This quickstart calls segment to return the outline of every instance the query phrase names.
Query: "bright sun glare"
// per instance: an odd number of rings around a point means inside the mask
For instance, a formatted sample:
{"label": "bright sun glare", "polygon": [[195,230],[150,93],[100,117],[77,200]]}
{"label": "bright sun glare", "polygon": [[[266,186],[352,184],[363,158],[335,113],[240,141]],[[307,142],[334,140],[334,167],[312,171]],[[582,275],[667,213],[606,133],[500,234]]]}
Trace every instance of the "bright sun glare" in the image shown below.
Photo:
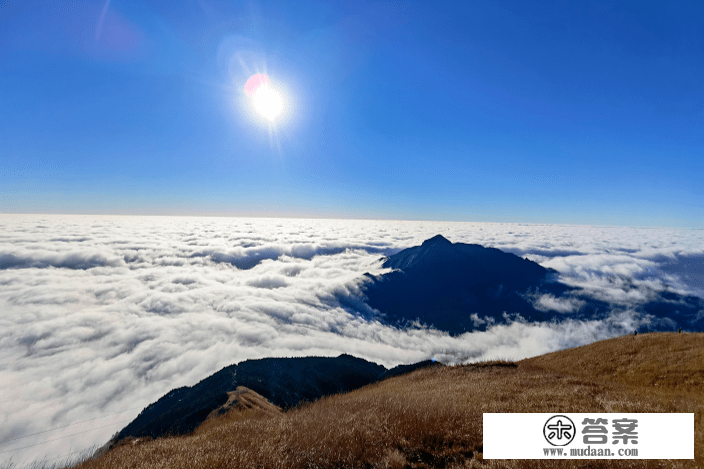
{"label": "bright sun glare", "polygon": [[247,95],[251,97],[256,111],[270,121],[272,121],[280,114],[283,109],[283,99],[279,92],[271,87],[269,77],[265,74],[259,74],[254,75],[248,79],[245,85],[244,90]]}

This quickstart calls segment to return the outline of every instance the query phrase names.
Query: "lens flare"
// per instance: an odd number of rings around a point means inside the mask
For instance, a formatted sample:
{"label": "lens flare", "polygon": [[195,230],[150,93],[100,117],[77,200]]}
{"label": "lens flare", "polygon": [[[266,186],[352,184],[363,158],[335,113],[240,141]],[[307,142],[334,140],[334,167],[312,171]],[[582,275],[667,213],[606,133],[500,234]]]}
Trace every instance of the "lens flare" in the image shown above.
{"label": "lens flare", "polygon": [[265,74],[256,74],[249,78],[245,84],[244,89],[246,95],[252,98],[252,101],[257,112],[272,122],[283,110],[283,99],[279,92],[271,87],[269,77]]}

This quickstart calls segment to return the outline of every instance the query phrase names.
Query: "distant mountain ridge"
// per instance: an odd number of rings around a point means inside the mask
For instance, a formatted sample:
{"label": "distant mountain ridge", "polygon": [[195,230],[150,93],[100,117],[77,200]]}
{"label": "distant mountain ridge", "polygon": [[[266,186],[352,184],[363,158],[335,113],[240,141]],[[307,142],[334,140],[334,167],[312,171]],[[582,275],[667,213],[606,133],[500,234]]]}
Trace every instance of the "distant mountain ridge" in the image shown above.
{"label": "distant mountain ridge", "polygon": [[545,268],[534,262],[495,248],[488,248],[475,244],[452,243],[440,234],[423,242],[421,246],[411,247],[385,259],[382,267],[395,269],[391,272],[377,277],[367,274],[370,281],[362,288],[370,306],[384,313],[387,321],[395,323],[418,319],[422,322],[453,334],[458,334],[473,330],[484,330],[493,323],[504,322],[503,313],[518,313],[527,320],[547,321],[553,318],[555,314],[535,309],[525,294],[541,292],[559,296],[574,289],[554,281],[557,271]]}
{"label": "distant mountain ridge", "polygon": [[384,366],[345,354],[335,357],[268,358],[245,361],[222,369],[193,386],[174,389],[147,407],[111,441],[111,446],[128,437],[147,437],[156,438],[168,435],[181,435],[190,433],[215,411],[225,408],[238,388],[248,388],[284,410],[305,401],[313,401],[327,395],[351,391],[371,383],[427,366],[442,364],[429,361],[397,367],[388,371]]}
{"label": "distant mountain ridge", "polygon": [[[362,287],[368,305],[382,314],[381,320],[393,325],[403,326],[416,321],[456,335],[475,330],[484,330],[494,324],[506,323],[519,317],[530,322],[560,321],[566,318],[585,320],[602,319],[610,315],[615,306],[582,294],[579,289],[555,281],[558,272],[513,254],[475,244],[452,243],[440,234],[424,241],[421,245],[405,249],[384,259],[383,267],[394,271],[378,276],[366,273],[367,281]],[[683,296],[664,290],[657,299],[641,306],[638,312],[651,318],[648,330],[675,330],[679,327],[689,330],[704,330],[704,300],[691,296]]]}

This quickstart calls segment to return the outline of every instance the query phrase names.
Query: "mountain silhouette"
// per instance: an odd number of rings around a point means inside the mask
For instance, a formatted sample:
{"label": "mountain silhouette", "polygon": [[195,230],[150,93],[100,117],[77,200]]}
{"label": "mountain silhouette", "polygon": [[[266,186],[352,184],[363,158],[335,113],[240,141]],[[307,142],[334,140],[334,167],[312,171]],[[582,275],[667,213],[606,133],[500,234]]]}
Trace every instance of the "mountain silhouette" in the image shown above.
{"label": "mountain silhouette", "polygon": [[547,269],[534,262],[503,251],[474,244],[452,243],[440,234],[423,242],[421,246],[409,248],[387,258],[383,264],[383,268],[393,268],[392,272],[376,277],[367,274],[370,281],[365,285],[364,290],[369,305],[383,313],[387,322],[400,323],[416,320],[454,334],[458,334],[477,329],[482,330],[493,323],[503,322],[503,313],[519,313],[524,319],[542,321],[549,320],[556,314],[535,309],[524,295],[531,290],[559,296],[573,289],[553,281],[557,271]]}
{"label": "mountain silhouette", "polygon": [[[382,314],[381,319],[390,324],[404,326],[415,321],[456,335],[475,330],[484,330],[493,324],[506,323],[519,317],[530,322],[560,321],[568,317],[575,319],[603,319],[618,307],[582,294],[581,290],[555,281],[558,272],[513,254],[475,244],[453,243],[438,234],[420,245],[403,250],[385,259],[382,267],[394,270],[379,276],[365,274],[367,281],[362,288],[368,305]],[[704,300],[690,296],[683,296],[668,291],[660,293],[656,299],[640,307],[638,312],[651,318],[648,330],[676,330],[679,326],[689,330],[702,330],[704,326]],[[543,296],[553,301],[546,306],[537,300]],[[560,302],[564,307],[555,309],[549,308]]]}
{"label": "mountain silhouette", "polygon": [[149,405],[110,442],[111,447],[127,437],[147,437],[156,438],[168,435],[182,435],[190,433],[212,414],[216,415],[232,405],[234,393],[240,388],[246,388],[263,397],[271,403],[285,410],[305,401],[313,401],[327,395],[347,392],[388,377],[404,374],[426,366],[441,365],[435,362],[427,361],[411,365],[403,365],[387,370],[384,366],[345,354],[335,357],[266,358],[245,361],[222,369],[193,386],[174,389],[155,402]]}

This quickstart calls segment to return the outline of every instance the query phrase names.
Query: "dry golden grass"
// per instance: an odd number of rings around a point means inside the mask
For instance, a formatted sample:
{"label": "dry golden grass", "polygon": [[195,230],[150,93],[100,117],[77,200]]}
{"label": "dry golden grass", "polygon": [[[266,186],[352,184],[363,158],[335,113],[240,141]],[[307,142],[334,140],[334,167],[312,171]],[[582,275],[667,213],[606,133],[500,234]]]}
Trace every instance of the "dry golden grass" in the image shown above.
{"label": "dry golden grass", "polygon": [[[700,359],[704,334],[644,334],[636,337],[624,337],[516,363],[494,362],[472,365],[425,369],[368,386],[350,393],[331,396],[280,414],[261,409],[247,410],[247,414],[202,426],[191,436],[167,438],[119,446],[95,460],[84,463],[81,468],[404,468],[412,467],[541,468],[691,468],[704,467],[702,427],[702,397],[696,390],[704,365]],[[695,412],[695,460],[660,461],[656,460],[482,460],[482,415],[487,412]],[[655,392],[651,377],[668,384]],[[662,376],[677,376],[684,384],[678,382]]]}
{"label": "dry golden grass", "polygon": [[[281,409],[256,392],[240,385],[236,390],[228,393],[229,397],[228,401],[218,409],[214,410],[199,427],[195,430],[194,434],[199,434],[207,432],[211,429],[216,427],[234,422],[248,419],[258,415],[278,416],[282,413]],[[224,410],[224,414],[219,413]]]}
{"label": "dry golden grass", "polygon": [[704,333],[678,333],[665,333],[641,334],[602,341],[592,344],[528,359],[523,361],[550,370],[564,372],[593,380],[604,380],[652,390],[656,387],[678,394],[685,395],[693,393],[704,397]]}

